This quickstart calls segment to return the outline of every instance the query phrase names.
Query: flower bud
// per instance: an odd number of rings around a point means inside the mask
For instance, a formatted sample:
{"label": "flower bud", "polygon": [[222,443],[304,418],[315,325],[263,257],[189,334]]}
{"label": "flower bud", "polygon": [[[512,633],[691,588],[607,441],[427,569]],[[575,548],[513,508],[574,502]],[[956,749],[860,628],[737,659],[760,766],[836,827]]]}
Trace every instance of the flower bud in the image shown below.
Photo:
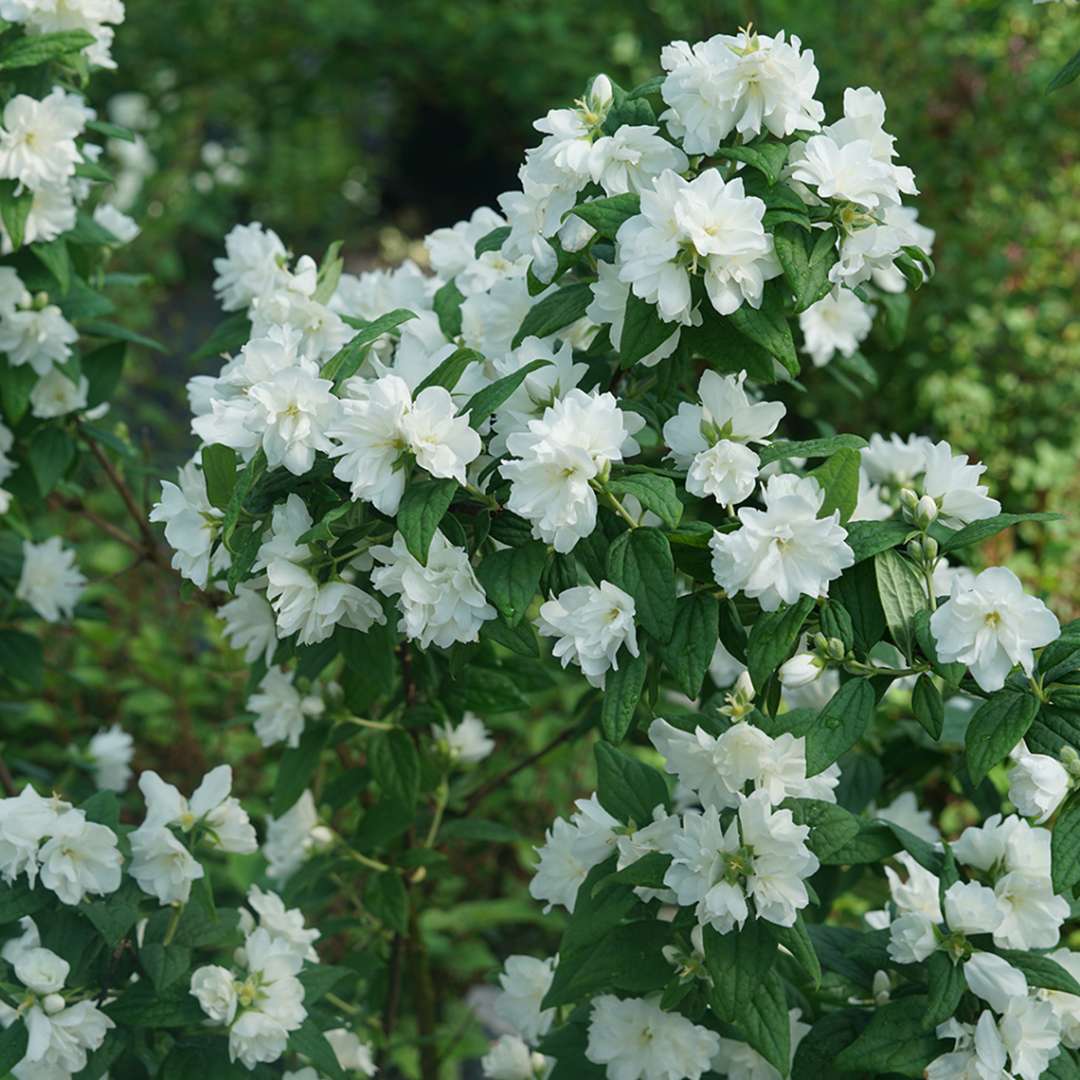
{"label": "flower bud", "polygon": [[883,1006],[889,1002],[891,990],[891,981],[887,971],[883,970],[877,970],[874,975],[872,985],[872,991],[875,1003],[879,1006]]}
{"label": "flower bud", "polygon": [[591,109],[596,112],[606,112],[613,100],[613,88],[609,77],[602,73],[595,77],[589,91],[588,100]]}
{"label": "flower bud", "polygon": [[801,653],[795,655],[783,664],[779,671],[779,678],[782,685],[789,689],[795,689],[808,685],[816,680],[821,675],[825,665],[821,657],[811,653]]}
{"label": "flower bud", "polygon": [[922,548],[926,561],[931,562],[937,558],[939,553],[939,545],[936,539],[931,536],[925,536],[922,542]]}
{"label": "flower bud", "polygon": [[899,492],[899,499],[902,509],[909,514],[913,514],[918,503],[918,495],[913,489],[905,488]]}
{"label": "flower bud", "polygon": [[938,504],[934,498],[928,495],[924,495],[919,499],[914,515],[915,524],[925,530],[937,519],[939,512]]}
{"label": "flower bud", "polygon": [[924,556],[924,547],[922,541],[916,538],[908,542],[905,549],[909,557],[916,563],[922,563]]}
{"label": "flower bud", "polygon": [[749,672],[744,670],[737,678],[734,689],[743,698],[747,701],[752,701],[755,696],[755,689],[751,678]]}
{"label": "flower bud", "polygon": [[42,1000],[42,1006],[47,1015],[53,1015],[63,1010],[66,1004],[65,999],[58,993],[50,993]]}
{"label": "flower bud", "polygon": [[826,652],[830,659],[841,661],[847,654],[847,649],[844,643],[841,639],[833,637],[828,640],[826,648]]}

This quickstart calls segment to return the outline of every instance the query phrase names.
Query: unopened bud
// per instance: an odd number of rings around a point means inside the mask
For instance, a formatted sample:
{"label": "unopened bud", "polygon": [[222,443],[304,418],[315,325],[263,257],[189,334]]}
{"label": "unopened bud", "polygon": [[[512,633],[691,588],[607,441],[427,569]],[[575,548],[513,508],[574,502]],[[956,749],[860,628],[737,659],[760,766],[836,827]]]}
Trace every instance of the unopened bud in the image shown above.
{"label": "unopened bud", "polygon": [[756,693],[749,672],[744,670],[739,676],[736,681],[734,689],[741,697],[748,701],[753,701]]}
{"label": "unopened bud", "polygon": [[822,658],[814,654],[808,653],[801,653],[795,655],[783,664],[779,670],[779,678],[782,685],[788,689],[796,689],[810,684],[817,680],[824,669],[825,664]]}
{"label": "unopened bud", "polygon": [[1063,765],[1070,775],[1074,778],[1080,777],[1080,753],[1070,745],[1065,744],[1059,752],[1059,757]]}
{"label": "unopened bud", "polygon": [[55,993],[51,993],[46,995],[42,1002],[42,1006],[47,1015],[53,1015],[61,1011],[65,1008],[66,1002],[62,995]]}
{"label": "unopened bud", "polygon": [[906,551],[909,557],[917,563],[921,563],[924,557],[924,548],[922,543],[918,538],[910,540],[906,546]]}
{"label": "unopened bud", "polygon": [[847,654],[847,649],[844,643],[841,639],[833,637],[828,640],[826,648],[826,652],[831,659],[839,661],[844,659]]}
{"label": "unopened bud", "polygon": [[928,495],[924,495],[919,499],[915,512],[915,523],[921,528],[925,529],[937,519],[939,512],[938,504],[934,498]]}
{"label": "unopened bud", "polygon": [[814,635],[813,642],[815,649],[824,652],[828,650],[828,640],[824,634],[819,632]]}
{"label": "unopened bud", "polygon": [[922,546],[925,559],[929,562],[934,560],[938,557],[939,551],[939,543],[931,536],[926,536],[922,542]]}
{"label": "unopened bud", "polygon": [[613,88],[609,77],[602,73],[595,77],[589,92],[589,105],[594,111],[601,112],[606,111],[613,101]]}
{"label": "unopened bud", "polygon": [[902,508],[909,513],[913,513],[918,503],[918,496],[916,492],[909,488],[903,488],[899,494],[899,500]]}
{"label": "unopened bud", "polygon": [[883,970],[877,970],[873,978],[872,989],[875,1004],[882,1006],[888,1003],[890,999],[891,989],[891,982],[888,973]]}

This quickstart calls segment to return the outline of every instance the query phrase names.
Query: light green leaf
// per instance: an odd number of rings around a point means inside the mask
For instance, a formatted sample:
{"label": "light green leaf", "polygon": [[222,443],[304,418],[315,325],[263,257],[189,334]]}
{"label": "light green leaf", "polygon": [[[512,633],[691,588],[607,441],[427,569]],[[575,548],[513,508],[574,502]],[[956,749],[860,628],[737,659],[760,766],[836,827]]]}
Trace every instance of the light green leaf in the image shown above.
{"label": "light green leaf", "polygon": [[876,554],[874,564],[879,597],[888,627],[894,642],[909,660],[913,657],[915,638],[914,622],[918,613],[927,609],[928,601],[924,582],[909,560],[894,550],[887,550]]}

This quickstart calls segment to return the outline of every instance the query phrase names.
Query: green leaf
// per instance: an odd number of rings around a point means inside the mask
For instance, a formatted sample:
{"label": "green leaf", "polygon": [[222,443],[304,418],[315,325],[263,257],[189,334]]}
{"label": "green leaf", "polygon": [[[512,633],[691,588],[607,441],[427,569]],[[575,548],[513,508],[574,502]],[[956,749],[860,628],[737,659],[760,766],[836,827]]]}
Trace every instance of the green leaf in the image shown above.
{"label": "green leaf", "polygon": [[33,206],[34,196],[32,190],[25,188],[15,195],[16,180],[2,180],[0,184],[0,217],[11,241],[13,250],[17,251],[23,244],[26,223]]}
{"label": "green leaf", "polygon": [[1080,794],[1074,794],[1065,802],[1058,815],[1051,834],[1052,876],[1055,893],[1069,895],[1071,891],[1080,881]]}
{"label": "green leaf", "polygon": [[168,353],[167,348],[157,340],[133,331],[119,324],[103,320],[89,320],[82,323],[81,328],[84,334],[114,340],[126,341],[160,353]]}
{"label": "green leaf", "polygon": [[371,874],[367,881],[364,892],[364,907],[389,928],[399,934],[406,934],[408,930],[408,915],[409,903],[404,884],[400,875],[391,871]]}
{"label": "green leaf", "polygon": [[674,624],[676,596],[674,563],[667,538],[659,530],[643,527],[630,530],[620,535],[608,550],[607,571],[610,580],[633,597],[635,604],[635,618],[657,641],[664,642],[670,638]]}
{"label": "green leaf", "polygon": [[962,968],[945,950],[932,953],[927,962],[928,991],[926,1012],[923,1022],[924,1031],[934,1031],[938,1025],[953,1017],[966,988],[966,982]]}
{"label": "green leaf", "polygon": [[206,486],[208,500],[212,506],[222,509],[227,507],[237,480],[237,455],[235,449],[219,444],[211,444],[203,447],[201,453],[201,463]]}
{"label": "green leaf", "polygon": [[127,988],[114,1002],[104,1006],[104,1010],[121,1028],[159,1028],[182,1027],[202,1024],[206,1018],[201,1008],[185,983],[176,983],[164,991],[157,990],[149,980],[143,980]]}
{"label": "green leaf", "polygon": [[475,393],[461,409],[461,415],[468,414],[470,426],[477,429],[497,409],[508,400],[531,373],[543,367],[550,366],[551,361],[538,359],[499,379]]}
{"label": "green leaf", "polygon": [[323,378],[333,380],[338,386],[353,375],[360,365],[369,346],[379,338],[403,323],[416,317],[412,311],[405,309],[396,309],[376,319],[363,325],[357,334],[323,365],[320,373]]}
{"label": "green leaf", "polygon": [[206,341],[192,356],[192,361],[197,362],[229,354],[241,348],[251,337],[251,323],[246,314],[241,311],[229,316],[216,327]]}
{"label": "green leaf", "polygon": [[510,226],[501,226],[492,230],[479,239],[474,246],[474,254],[476,258],[488,251],[500,251],[511,231]]}
{"label": "green leaf", "polygon": [[913,621],[913,628],[916,641],[923,654],[931,664],[932,670],[952,688],[957,688],[966,672],[966,666],[959,663],[942,664],[937,657],[936,645],[930,627],[930,613],[927,609],[917,612]]}
{"label": "green leaf", "polygon": [[644,685],[647,667],[644,655],[631,656],[624,646],[617,657],[619,668],[608,672],[606,676],[600,716],[601,728],[605,738],[614,745],[620,743],[632,729],[636,710]]}
{"label": "green leaf", "polygon": [[682,517],[683,507],[678,495],[676,486],[670,478],[649,473],[632,473],[607,482],[606,488],[617,497],[630,495],[636,498],[644,509],[652,512],[661,518],[664,525],[671,529],[677,528]]}
{"label": "green leaf", "polygon": [[525,338],[531,336],[546,337],[580,319],[592,301],[591,286],[587,283],[575,283],[564,286],[541,300],[529,310],[512,342],[512,347],[517,348]]}
{"label": "green leaf", "polygon": [[632,291],[628,291],[623,324],[619,345],[619,363],[622,368],[628,368],[649,355],[666,342],[678,330],[678,326],[661,319],[656,305],[639,298]]}
{"label": "green leaf", "polygon": [[115,948],[132,929],[138,921],[141,903],[144,895],[132,879],[126,879],[118,891],[104,899],[86,903],[82,909],[101,935],[110,948]]}
{"label": "green leaf", "polygon": [[768,931],[776,940],[778,944],[785,948],[810,978],[815,988],[820,987],[822,976],[821,964],[801,913],[797,913],[794,925],[788,928],[771,923],[764,924]]}
{"label": "green leaf", "polygon": [[474,362],[482,362],[484,358],[480,353],[472,349],[460,347],[437,366],[413,391],[413,400],[424,390],[433,386],[440,386],[450,391],[455,387],[467,368]]}
{"label": "green leaf", "polygon": [[722,317],[708,304],[702,312],[703,318],[700,327],[682,327],[680,340],[692,354],[704,357],[717,372],[737,373],[745,368],[751,379],[761,384],[776,382],[775,365],[771,354],[759,345],[755,344],[737,330],[729,319]]}
{"label": "green leaf", "polygon": [[93,408],[109,400],[119,383],[122,374],[126,351],[126,345],[121,341],[100,347],[81,359],[82,372],[88,379],[87,408]]}
{"label": "green leaf", "polygon": [[821,711],[806,736],[806,773],[808,777],[816,775],[834,762],[862,736],[873,720],[876,704],[876,698],[870,682],[863,678],[853,678],[841,686]]}
{"label": "green leaf", "polygon": [[786,278],[794,293],[796,313],[804,311],[827,295],[833,286],[828,274],[838,258],[836,229],[832,227],[809,234],[801,227],[792,223],[784,223],[777,226],[774,235],[775,249]]}
{"label": "green leaf", "polygon": [[789,148],[786,144],[772,140],[750,145],[721,147],[716,150],[714,156],[728,160],[743,162],[757,170],[763,175],[770,186],[774,185],[779,179],[787,161]]}
{"label": "green leaf", "polygon": [[420,774],[420,763],[416,748],[408,734],[399,728],[375,736],[370,742],[369,761],[372,774],[379,784],[385,795],[411,808],[415,806],[419,794]]}
{"label": "green leaf", "polygon": [[37,486],[42,496],[48,495],[75,459],[76,450],[73,438],[66,430],[58,426],[48,425],[38,429],[31,440],[29,456],[30,464]]}
{"label": "green leaf", "polygon": [[94,36],[85,30],[79,29],[16,37],[0,46],[0,69],[8,70],[33,67],[83,49],[95,42]]}
{"label": "green leaf", "polygon": [[306,1058],[319,1073],[334,1080],[348,1080],[331,1045],[309,1015],[298,1028],[290,1032],[288,1038],[288,1049]]}
{"label": "green leaf", "polygon": [[640,213],[640,196],[632,193],[625,193],[619,195],[597,199],[578,205],[569,212],[580,218],[594,228],[600,237],[610,240],[614,240],[619,229],[624,222]]}
{"label": "green leaf", "polygon": [[680,690],[689,698],[696,699],[700,692],[718,640],[719,604],[715,596],[703,591],[677,598],[673,629],[670,639],[659,646],[661,658]]}
{"label": "green leaf", "polygon": [[1046,88],[1046,93],[1050,93],[1067,85],[1077,79],[1080,74],[1080,51],[1077,51],[1067,62],[1051,79]]}
{"label": "green leaf", "polygon": [[397,517],[397,525],[409,551],[418,562],[426,565],[428,552],[434,535],[451,503],[458,487],[457,481],[452,479],[411,482],[407,487],[400,504]]}
{"label": "green leaf", "polygon": [[487,556],[476,568],[476,575],[489,601],[494,605],[508,625],[512,627],[517,625],[538,593],[540,577],[548,556],[546,545],[531,541],[519,547],[506,548]]}
{"label": "green leaf", "polygon": [[308,786],[311,777],[316,769],[321,753],[329,734],[329,727],[324,724],[309,724],[297,747],[286,749],[281,757],[271,805],[274,817],[280,817],[293,806]]}
{"label": "green leaf", "polygon": [[12,680],[23,683],[36,689],[42,686],[44,665],[41,644],[38,638],[13,629],[0,629],[0,673]]}
{"label": "green leaf", "polygon": [[461,332],[462,321],[461,308],[464,298],[452,279],[438,289],[433,299],[433,309],[438,319],[440,330],[447,339],[456,338]]}
{"label": "green leaf", "polygon": [[791,1050],[790,1043],[790,1026],[784,982],[774,968],[769,971],[748,999],[741,1002],[736,1024],[748,1043],[784,1077],[790,1069]]}
{"label": "green leaf", "polygon": [[853,552],[856,564],[861,562],[881,552],[892,548],[905,541],[912,531],[911,525],[898,521],[854,521],[845,525],[848,533],[847,542]]}
{"label": "green leaf", "polygon": [[858,499],[859,490],[860,454],[854,449],[841,448],[829,457],[827,461],[810,472],[810,476],[816,479],[824,491],[825,497],[818,517],[825,517],[839,509],[841,522],[847,522],[854,512]]}
{"label": "green leaf", "polygon": [[304,988],[304,1003],[307,1008],[320,1000],[336,986],[348,977],[356,978],[356,972],[348,968],[321,963],[317,965],[306,965],[297,977]]}
{"label": "green leaf", "polygon": [[774,280],[765,285],[761,307],[756,309],[745,303],[727,317],[739,333],[764,349],[777,360],[793,375],[798,375],[800,368],[789,323],[784,307],[783,287]]}
{"label": "green leaf", "polygon": [[829,457],[843,449],[858,450],[867,446],[866,440],[854,434],[841,434],[832,436],[801,441],[777,440],[769,443],[757,450],[762,466],[786,458],[818,458]]}
{"label": "green leaf", "polygon": [[192,955],[190,948],[181,945],[171,944],[167,946],[158,942],[149,942],[140,951],[140,962],[144,970],[150,977],[156,989],[164,990],[189,974],[191,965]]}
{"label": "green leaf", "polygon": [[110,138],[133,143],[137,138],[135,132],[121,125],[101,120],[91,120],[86,123],[87,130],[91,130]]}
{"label": "green leaf", "polygon": [[668,789],[663,775],[654,768],[604,742],[597,742],[594,748],[597,768],[597,797],[603,808],[627,825],[633,821],[639,828],[652,822],[655,806],[668,806]]}
{"label": "green leaf", "polygon": [[595,885],[595,892],[616,885],[639,887],[660,888],[673,857],[663,852],[653,851],[637,859],[623,869],[604,878]]}
{"label": "green leaf", "polygon": [[783,806],[791,810],[794,821],[798,824],[808,825],[811,831],[806,844],[824,866],[838,862],[837,853],[844,849],[860,832],[860,819],[836,804],[808,798],[786,799]]}
{"label": "green leaf", "polygon": [[829,1075],[833,1068],[836,1055],[845,1047],[851,1044],[869,1020],[869,1013],[861,1008],[846,1008],[831,1012],[823,1012],[800,1042],[792,1063],[792,1080],[820,1080]]}
{"label": "green leaf", "polygon": [[30,246],[30,250],[46,268],[57,282],[60,295],[67,293],[71,285],[72,275],[71,259],[66,243],[62,237],[49,243],[35,243]]}
{"label": "green leaf", "polygon": [[1039,710],[1039,701],[1031,694],[1006,688],[991,695],[972,715],[965,736],[965,746],[967,770],[973,784],[979,784],[994,765],[1003,760],[1024,736]]}
{"label": "green leaf", "polygon": [[740,928],[721,934],[709,925],[705,925],[703,937],[705,965],[712,983],[708,998],[711,1008],[721,1020],[727,1023],[737,1023],[747,1003],[771,972],[777,955],[777,942],[764,920],[751,918]]}
{"label": "green leaf", "polygon": [[1034,513],[1016,514],[1004,513],[993,517],[974,522],[951,534],[941,542],[940,547],[943,554],[980,542],[1016,524],[1027,521],[1047,522],[1061,519],[1062,515],[1049,512],[1032,512]]}
{"label": "green leaf", "polygon": [[946,1049],[947,1044],[924,1031],[923,1021],[927,1008],[927,997],[920,995],[913,995],[889,1003],[874,1012],[868,1025],[855,1041],[835,1058],[835,1067],[843,1071],[866,1072],[875,1075],[892,1073],[921,1080],[926,1066]]}
{"label": "green leaf", "polygon": [[909,560],[894,550],[886,550],[875,555],[874,564],[879,597],[888,627],[894,642],[908,660],[913,657],[915,640],[914,621],[918,612],[927,609],[928,599],[924,582]]}
{"label": "green leaf", "polygon": [[936,740],[940,739],[944,723],[944,704],[939,690],[928,674],[921,674],[918,679],[912,692],[912,710],[916,719],[932,738]]}
{"label": "green leaf", "polygon": [[794,604],[776,611],[762,614],[756,619],[751,629],[747,645],[747,665],[754,688],[760,692],[768,679],[791,653],[800,634],[803,624],[814,606],[814,598],[803,596]]}
{"label": "green leaf", "polygon": [[29,1037],[28,1030],[25,1023],[20,1021],[11,1024],[6,1030],[0,1031],[0,1076],[6,1076],[22,1060],[26,1053]]}

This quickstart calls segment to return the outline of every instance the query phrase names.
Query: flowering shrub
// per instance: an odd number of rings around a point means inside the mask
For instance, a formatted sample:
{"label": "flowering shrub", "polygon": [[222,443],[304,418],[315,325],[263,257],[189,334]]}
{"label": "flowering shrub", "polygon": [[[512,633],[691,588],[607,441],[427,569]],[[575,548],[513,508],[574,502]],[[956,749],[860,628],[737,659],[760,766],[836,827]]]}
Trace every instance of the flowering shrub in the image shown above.
{"label": "flowering shrub", "polygon": [[[316,264],[258,223],[234,228],[214,269],[226,318],[202,352],[224,363],[188,384],[197,452],[154,505],[177,570],[220,616],[225,636],[250,665],[248,708],[259,743],[281,753],[259,870],[242,909],[216,908],[210,859],[256,853],[259,838],[219,765],[188,799],[150,770],[137,780],[146,806],[121,826],[113,795],[96,795],[79,809],[27,786],[0,804],[3,921],[26,919],[5,950],[11,1011],[0,1059],[18,1075],[184,1075],[213,1061],[214,1074],[317,1076],[390,1069],[435,1079],[458,1038],[441,1024],[423,917],[439,905],[449,840],[498,845],[506,833],[475,814],[490,793],[562,742],[595,737],[596,791],[552,823],[538,850],[529,891],[562,928],[557,956],[507,958],[482,1069],[493,1080],[811,1076],[827,1066],[856,1075],[1068,1077],[1077,1069],[1080,966],[1062,942],[1080,872],[1076,690],[1080,642],[1006,567],[969,568],[972,547],[1022,519],[1002,511],[977,465],[942,441],[821,431],[811,439],[786,438],[792,420],[769,388],[797,381],[802,353],[817,365],[853,356],[876,317],[898,322],[903,294],[931,277],[930,236],[907,203],[918,188],[885,128],[885,101],[870,88],[850,88],[832,121],[817,98],[814,56],[795,36],[743,33],[664,49],[661,76],[628,91],[599,74],[574,105],[547,113],[514,192],[426,240],[433,276],[412,265],[351,276],[336,245]],[[48,621],[71,616],[83,578],[50,539],[26,548],[15,596]],[[568,714],[569,727],[539,752],[506,764],[505,719],[538,699]],[[120,732],[103,732],[96,748],[101,786],[124,788],[131,749]],[[322,929],[341,935],[341,966],[316,966]],[[113,479],[116,467],[79,420],[74,427]],[[939,792],[920,806],[929,775]]]}

